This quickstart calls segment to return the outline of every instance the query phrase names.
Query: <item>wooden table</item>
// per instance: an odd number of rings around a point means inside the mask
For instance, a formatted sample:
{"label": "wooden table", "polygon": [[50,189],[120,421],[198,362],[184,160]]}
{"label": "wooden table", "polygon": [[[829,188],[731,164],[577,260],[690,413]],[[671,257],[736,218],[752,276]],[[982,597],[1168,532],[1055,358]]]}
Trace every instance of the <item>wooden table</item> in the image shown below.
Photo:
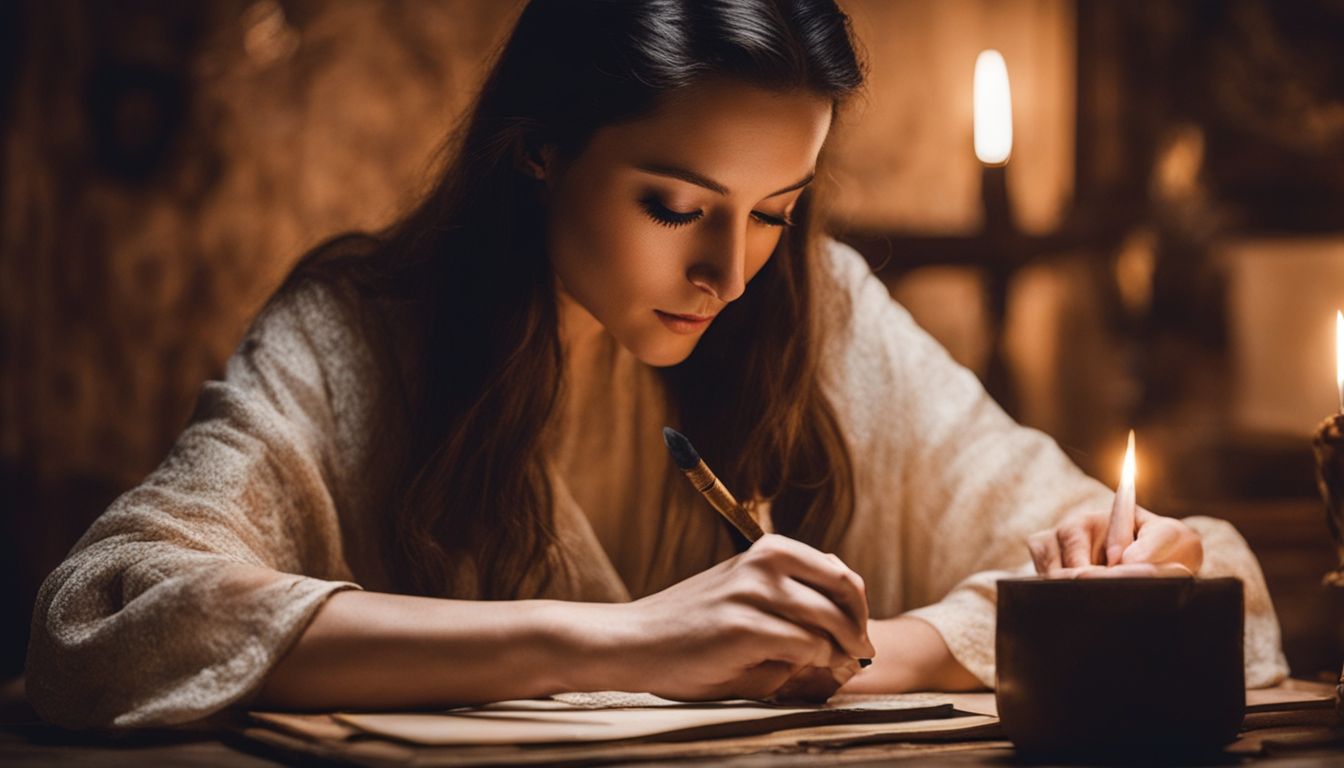
{"label": "wooden table", "polygon": [[[255,768],[297,764],[335,764],[320,758],[255,742],[226,727],[141,731],[117,736],[72,732],[40,723],[26,706],[13,700],[11,686],[8,701],[0,706],[0,766],[29,766],[68,765],[95,768],[106,766],[231,766]],[[898,742],[789,753],[773,752],[684,760],[635,763],[640,766],[704,764],[753,768],[823,764],[852,766],[902,764],[912,760],[962,766],[1020,766],[1008,741],[951,741],[915,744]],[[1259,755],[1228,754],[1228,764],[1248,763],[1257,766],[1285,768],[1322,768],[1344,764],[1344,729],[1311,726],[1266,728],[1248,732],[1230,749],[1252,751],[1266,741],[1282,743]],[[1319,743],[1332,737],[1333,747]]]}
{"label": "wooden table", "polygon": [[[13,767],[61,765],[92,767],[105,766],[236,766],[240,768],[258,768],[295,764],[295,755],[262,746],[233,735],[196,732],[150,731],[120,738],[74,734],[40,724],[0,724],[0,764]],[[677,765],[706,764],[755,768],[820,764],[885,765],[916,759],[950,765],[979,766],[1006,766],[1019,764],[1007,742],[950,742],[942,744],[885,744],[794,754],[769,753],[702,760],[676,760]],[[1334,747],[1282,748],[1262,756],[1243,758],[1229,755],[1229,764],[1245,762],[1253,766],[1307,768],[1339,766],[1344,762],[1344,739]],[[1260,738],[1298,739],[1324,736],[1325,729],[1284,728],[1253,732]],[[637,763],[641,766],[667,765],[671,762]],[[326,764],[321,760],[309,759],[308,764]]]}

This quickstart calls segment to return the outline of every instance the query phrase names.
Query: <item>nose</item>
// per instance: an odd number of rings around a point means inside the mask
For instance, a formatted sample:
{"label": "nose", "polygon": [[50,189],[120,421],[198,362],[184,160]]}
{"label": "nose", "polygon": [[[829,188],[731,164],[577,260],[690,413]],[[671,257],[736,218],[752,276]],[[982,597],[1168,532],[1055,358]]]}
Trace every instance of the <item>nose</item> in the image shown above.
{"label": "nose", "polygon": [[726,222],[722,226],[714,228],[714,232],[703,245],[702,256],[696,259],[687,272],[687,279],[698,288],[726,304],[742,296],[745,290],[745,268],[747,244],[745,227]]}

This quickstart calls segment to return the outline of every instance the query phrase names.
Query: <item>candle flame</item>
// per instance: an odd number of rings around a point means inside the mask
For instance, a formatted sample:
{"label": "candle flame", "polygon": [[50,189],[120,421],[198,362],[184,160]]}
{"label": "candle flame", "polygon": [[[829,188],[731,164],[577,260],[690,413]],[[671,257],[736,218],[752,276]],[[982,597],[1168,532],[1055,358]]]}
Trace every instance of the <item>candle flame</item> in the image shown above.
{"label": "candle flame", "polygon": [[974,145],[977,158],[987,165],[1002,165],[1008,162],[1013,145],[1011,95],[1006,64],[1003,57],[997,50],[988,49],[981,52],[976,60],[973,89],[974,113]]}
{"label": "candle flame", "polygon": [[1127,447],[1122,467],[1121,480],[1121,487],[1134,488],[1136,474],[1135,443],[1135,435],[1133,430],[1129,430]]}

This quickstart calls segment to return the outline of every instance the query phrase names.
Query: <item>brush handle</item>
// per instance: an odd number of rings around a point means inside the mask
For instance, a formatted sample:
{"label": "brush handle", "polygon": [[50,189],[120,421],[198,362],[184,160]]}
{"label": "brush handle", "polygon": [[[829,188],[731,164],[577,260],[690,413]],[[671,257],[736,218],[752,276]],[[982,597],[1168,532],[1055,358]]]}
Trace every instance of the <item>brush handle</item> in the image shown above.
{"label": "brush handle", "polygon": [[757,522],[739,503],[702,460],[692,468],[684,471],[686,475],[693,485],[718,512],[722,515],[750,541],[754,542],[764,536],[764,532]]}

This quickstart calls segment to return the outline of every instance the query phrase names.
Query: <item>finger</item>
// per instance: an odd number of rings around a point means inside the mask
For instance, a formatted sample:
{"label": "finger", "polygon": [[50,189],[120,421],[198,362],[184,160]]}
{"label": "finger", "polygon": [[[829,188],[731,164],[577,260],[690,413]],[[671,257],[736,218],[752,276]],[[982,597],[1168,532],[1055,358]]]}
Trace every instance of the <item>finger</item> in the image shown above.
{"label": "finger", "polygon": [[1152,564],[1156,571],[1153,575],[1163,577],[1194,577],[1194,572],[1182,563],[1174,562],[1169,563],[1164,563]]}
{"label": "finger", "polygon": [[1047,571],[1047,564],[1045,558],[1045,549],[1043,543],[1043,538],[1051,532],[1040,532],[1028,536],[1026,543],[1037,575],[1044,575]]}
{"label": "finger", "polygon": [[1047,578],[1054,580],[1066,580],[1078,578],[1080,574],[1090,569],[1099,568],[1103,566],[1091,565],[1076,567],[1065,567],[1053,570],[1047,574]]}
{"label": "finger", "polygon": [[1124,549],[1120,563],[1139,563],[1168,561],[1180,543],[1184,527],[1176,521],[1168,518],[1156,518],[1141,527],[1133,543]]}
{"label": "finger", "polygon": [[857,661],[858,660],[850,659],[842,667],[836,668],[832,668],[833,676],[839,688],[843,686],[863,669]]}
{"label": "finger", "polygon": [[826,558],[835,566],[843,570],[847,579],[851,581],[856,593],[855,601],[856,605],[854,610],[848,611],[853,617],[864,642],[867,646],[863,655],[870,656],[875,655],[875,649],[868,638],[868,623],[870,619],[870,609],[866,592],[866,584],[861,576],[850,568],[835,553],[825,553]]}
{"label": "finger", "polygon": [[837,557],[825,554],[801,542],[775,534],[769,534],[754,543],[750,551],[757,553],[756,562],[766,564],[777,573],[789,576],[808,585],[829,598],[847,612],[867,642],[867,625],[869,617],[865,586],[861,577],[850,569]]}
{"label": "finger", "polygon": [[1058,538],[1054,530],[1035,533],[1029,538],[1028,545],[1038,574],[1047,575],[1052,571],[1062,567],[1060,550]]}
{"label": "finger", "polygon": [[1122,561],[1122,565],[1136,567],[1150,565],[1158,569],[1161,575],[1192,575],[1198,571],[1201,563],[1202,553],[1193,557],[1186,555],[1184,546],[1178,546],[1176,550],[1169,556],[1154,558],[1150,560],[1131,560],[1128,549]]}
{"label": "finger", "polygon": [[1101,578],[1166,577],[1189,577],[1193,575],[1190,569],[1178,563],[1129,563],[1112,566],[1084,569],[1079,572],[1076,578],[1085,579]]}
{"label": "finger", "polygon": [[794,675],[784,684],[786,688],[796,682],[809,679],[822,683],[828,690],[826,695],[843,685],[861,670],[856,660],[846,657],[845,663],[840,666],[824,667],[805,667],[795,670]]}
{"label": "finger", "polygon": [[796,672],[780,688],[770,695],[768,700],[778,703],[804,702],[816,704],[825,702],[843,683],[840,676],[827,669],[805,668]]}
{"label": "finger", "polygon": [[1091,536],[1090,562],[1095,565],[1105,566],[1106,562],[1106,542],[1109,523],[1109,514],[1099,510],[1096,514],[1089,515],[1086,524]]}
{"label": "finger", "polygon": [[794,673],[795,667],[787,663],[779,661],[764,661],[746,670],[735,682],[732,687],[736,695],[749,699],[765,700],[784,685]]}
{"label": "finger", "polygon": [[871,656],[873,652],[871,645],[845,612],[830,599],[809,585],[792,578],[785,577],[779,585],[780,595],[771,597],[770,604],[764,608],[787,620],[802,624],[816,632],[826,634],[853,658]]}
{"label": "finger", "polygon": [[1093,548],[1091,532],[1082,523],[1064,525],[1057,529],[1057,537],[1062,559],[1062,565],[1067,568],[1075,568],[1093,564],[1091,553]]}
{"label": "finger", "polygon": [[[1122,562],[1128,562],[1130,557],[1143,559],[1153,562],[1163,562],[1180,564],[1193,574],[1197,574],[1202,567],[1204,555],[1202,538],[1196,531],[1180,520],[1160,516],[1139,507],[1137,518],[1139,529],[1136,545],[1139,541],[1144,542],[1143,547],[1132,553],[1127,550]],[[1156,531],[1160,531],[1171,536],[1168,547],[1155,551],[1146,551],[1148,545],[1145,529],[1156,526]]]}
{"label": "finger", "polygon": [[841,666],[852,659],[826,635],[809,630],[797,624],[768,612],[762,612],[756,622],[757,637],[753,639],[753,649],[759,654],[758,659],[784,661],[795,667],[816,666],[828,667]]}

